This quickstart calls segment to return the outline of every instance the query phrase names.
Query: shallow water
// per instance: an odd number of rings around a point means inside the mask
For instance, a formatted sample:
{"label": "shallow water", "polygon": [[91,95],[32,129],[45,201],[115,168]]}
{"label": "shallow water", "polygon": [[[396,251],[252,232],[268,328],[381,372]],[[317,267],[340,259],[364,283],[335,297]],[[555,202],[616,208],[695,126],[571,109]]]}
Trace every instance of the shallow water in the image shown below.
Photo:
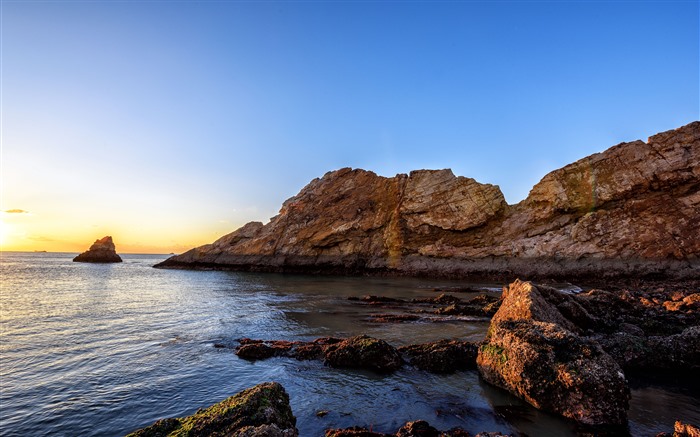
{"label": "shallow water", "polygon": [[[407,420],[425,419],[440,430],[460,426],[473,433],[485,430],[534,435],[577,435],[571,424],[532,408],[501,390],[488,386],[472,370],[442,377],[406,368],[387,376],[324,367],[321,363],[279,358],[251,363],[237,358],[231,349],[214,349],[214,342],[235,347],[237,338],[308,340],[323,336],[347,336],[365,333],[397,345],[452,338],[480,341],[487,328],[487,322],[478,320],[451,320],[434,323],[377,324],[367,320],[370,313],[389,311],[349,301],[346,297],[370,294],[407,298],[436,296],[435,287],[462,287],[475,284],[420,279],[319,277],[203,271],[158,270],[150,267],[166,257],[150,255],[123,255],[125,263],[105,265],[71,263],[73,254],[39,253],[2,253],[0,263],[0,432],[3,436],[52,435],[120,436],[162,418],[186,415],[263,381],[278,381],[288,390],[301,436],[321,436],[325,428],[361,425],[392,433]],[[629,427],[634,435],[650,435],[671,429],[676,418],[700,424],[700,388],[666,380],[634,384]],[[318,410],[330,411],[324,418],[315,416]],[[499,284],[479,284],[497,289]]]}

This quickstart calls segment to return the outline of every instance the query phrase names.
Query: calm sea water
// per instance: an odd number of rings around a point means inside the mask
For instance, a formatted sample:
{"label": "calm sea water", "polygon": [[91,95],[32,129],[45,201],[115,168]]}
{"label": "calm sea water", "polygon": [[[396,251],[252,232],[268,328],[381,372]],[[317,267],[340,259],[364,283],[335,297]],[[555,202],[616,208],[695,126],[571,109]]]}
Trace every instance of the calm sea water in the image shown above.
{"label": "calm sea water", "polygon": [[[469,286],[465,283],[414,279],[320,277],[202,271],[153,270],[152,266],[166,256],[144,255],[123,255],[124,263],[105,265],[72,263],[73,253],[2,253],[0,259],[0,434],[4,436],[120,436],[165,417],[185,416],[256,384],[276,380],[288,389],[301,436],[322,436],[325,428],[361,425],[392,433],[407,420],[425,419],[441,430],[460,426],[473,433],[485,430],[543,436],[577,435],[569,423],[529,407],[517,399],[480,381],[476,372],[468,371],[442,377],[406,368],[389,376],[328,368],[319,363],[280,358],[251,363],[237,358],[231,349],[214,349],[215,342],[235,346],[237,338],[308,340],[323,336],[347,336],[365,333],[397,345],[449,338],[481,340],[487,328],[486,322],[464,320],[435,323],[372,324],[367,317],[373,311],[387,312],[348,301],[346,297],[370,294],[409,298],[435,296],[434,287]],[[671,429],[676,418],[700,424],[700,387],[685,382],[665,381],[634,381],[629,427],[633,435],[650,435]],[[324,418],[315,416],[318,410],[330,411]]]}

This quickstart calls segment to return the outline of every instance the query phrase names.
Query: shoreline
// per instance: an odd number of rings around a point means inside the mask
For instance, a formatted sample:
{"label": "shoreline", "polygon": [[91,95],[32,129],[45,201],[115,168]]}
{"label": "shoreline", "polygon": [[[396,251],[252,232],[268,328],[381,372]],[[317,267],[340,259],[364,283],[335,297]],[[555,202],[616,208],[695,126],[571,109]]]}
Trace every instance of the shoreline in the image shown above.
{"label": "shoreline", "polygon": [[[631,385],[656,378],[691,378],[697,372],[700,336],[697,310],[700,303],[700,293],[673,289],[623,290],[618,293],[595,289],[573,295],[541,284],[515,281],[506,288],[497,303],[500,307],[490,319],[489,331],[483,340],[474,342],[445,339],[427,343],[395,347],[380,339],[363,335],[347,338],[324,337],[309,341],[239,339],[237,347],[214,344],[216,348],[233,349],[240,359],[254,362],[277,357],[295,361],[321,360],[326,368],[364,369],[379,374],[393,373],[405,366],[426,372],[442,374],[466,370],[477,372],[479,379],[493,386],[501,388],[538,409],[569,421],[583,435],[632,435],[627,416]],[[462,436],[479,430],[454,429],[439,431],[417,416],[394,434],[378,433],[366,428],[326,429],[326,436]],[[405,314],[416,313],[406,307],[412,305],[479,304],[471,311],[483,311],[492,303],[478,296],[466,301],[443,294],[435,298],[406,300],[375,296],[348,299],[364,305],[396,309],[403,304]],[[676,421],[676,436],[692,435],[695,425]],[[430,430],[428,434],[419,433],[419,429]]]}
{"label": "shoreline", "polygon": [[[636,264],[637,268],[631,271],[621,271],[613,268],[621,264],[630,265],[624,260],[601,261],[595,269],[590,268],[590,263],[581,264],[574,260],[555,262],[557,266],[578,264],[588,266],[590,270],[572,269],[556,272],[543,272],[532,266],[541,265],[542,260],[527,260],[519,259],[517,263],[520,268],[479,270],[466,268],[459,260],[446,260],[450,265],[461,265],[459,269],[447,270],[433,269],[413,270],[340,265],[336,263],[330,264],[309,263],[229,264],[206,262],[184,262],[168,259],[152,267],[162,269],[203,271],[221,271],[331,276],[366,277],[396,277],[455,280],[463,280],[473,282],[497,282],[507,284],[518,278],[524,278],[546,284],[560,282],[589,287],[638,287],[645,283],[650,284],[690,284],[700,290],[700,261],[695,263],[670,261],[665,263],[644,262]],[[665,267],[676,264],[684,266],[680,274],[674,269],[671,274]]]}

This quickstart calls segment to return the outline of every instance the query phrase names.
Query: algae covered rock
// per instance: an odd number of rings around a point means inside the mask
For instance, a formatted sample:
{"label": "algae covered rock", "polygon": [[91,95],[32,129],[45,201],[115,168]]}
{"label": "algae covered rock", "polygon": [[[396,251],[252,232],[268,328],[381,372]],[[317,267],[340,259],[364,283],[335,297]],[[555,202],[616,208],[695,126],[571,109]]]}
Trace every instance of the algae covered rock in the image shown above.
{"label": "algae covered rock", "polygon": [[101,239],[96,240],[87,251],[80,254],[73,259],[74,262],[103,263],[115,263],[122,262],[121,257],[116,253],[116,249],[111,236],[106,236]]}
{"label": "algae covered rock", "polygon": [[450,373],[459,370],[472,369],[476,367],[477,346],[469,342],[456,340],[442,340],[434,342],[404,346],[398,349],[400,353],[407,357],[410,364],[422,370],[426,370],[435,373]]}
{"label": "algae covered rock", "polygon": [[352,337],[330,346],[326,350],[324,356],[326,364],[332,367],[347,368],[362,368],[376,371],[382,373],[392,372],[400,368],[403,364],[403,360],[395,348],[384,341],[364,335],[360,336]]}
{"label": "algae covered rock", "polygon": [[268,437],[297,437],[296,421],[289,404],[289,397],[283,387],[279,383],[269,382],[252,387],[207,408],[198,410],[194,415],[178,418],[162,419],[150,426],[131,433],[126,437],[207,436]]}

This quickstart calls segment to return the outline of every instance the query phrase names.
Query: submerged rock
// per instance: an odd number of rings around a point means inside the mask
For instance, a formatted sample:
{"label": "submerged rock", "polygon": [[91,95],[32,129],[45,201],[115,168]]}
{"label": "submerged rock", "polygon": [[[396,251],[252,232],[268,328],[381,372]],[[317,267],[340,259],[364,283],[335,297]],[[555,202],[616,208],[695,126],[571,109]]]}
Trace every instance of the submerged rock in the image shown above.
{"label": "submerged rock", "polygon": [[296,421],[289,404],[289,398],[283,387],[277,383],[271,382],[261,384],[243,391],[212,406],[198,411],[194,415],[180,418],[162,419],[150,426],[131,433],[126,437],[144,437],[189,436],[193,437],[202,436],[273,437],[297,437]]}
{"label": "submerged rock", "polygon": [[[700,274],[700,182],[700,121],[652,136],[647,140],[620,144],[549,173],[533,187],[528,197],[516,205],[507,205],[499,187],[456,176],[449,170],[420,170],[387,178],[365,170],[344,168],[315,179],[281,206],[280,213],[266,224],[252,222],[218,240],[162,262],[157,267],[180,268],[206,268],[279,272],[372,273],[411,275],[540,277],[578,278],[625,277],[697,278]],[[668,303],[670,310],[682,304]]]}
{"label": "submerged rock", "polygon": [[[433,427],[423,419],[405,423],[395,434],[390,434],[375,432],[370,429],[355,426],[355,427],[340,429],[328,429],[325,433],[325,437],[470,437],[469,433],[461,428],[455,428],[445,431],[440,431]],[[502,434],[498,432],[481,432],[474,437],[511,437],[508,435]]]}
{"label": "submerged rock", "polygon": [[504,388],[538,408],[559,414],[585,425],[602,426],[626,426],[629,391],[623,372],[617,363],[595,342],[580,335],[581,329],[561,313],[554,302],[577,313],[586,311],[577,307],[570,297],[546,287],[537,287],[528,282],[516,281],[504,290],[503,301],[500,308],[493,318],[485,341],[479,348],[477,362],[480,373],[486,381]]}
{"label": "submerged rock", "polygon": [[73,259],[74,262],[103,263],[115,263],[122,262],[121,257],[116,253],[116,249],[111,236],[106,236],[101,239],[96,240],[87,251],[80,254]]}

